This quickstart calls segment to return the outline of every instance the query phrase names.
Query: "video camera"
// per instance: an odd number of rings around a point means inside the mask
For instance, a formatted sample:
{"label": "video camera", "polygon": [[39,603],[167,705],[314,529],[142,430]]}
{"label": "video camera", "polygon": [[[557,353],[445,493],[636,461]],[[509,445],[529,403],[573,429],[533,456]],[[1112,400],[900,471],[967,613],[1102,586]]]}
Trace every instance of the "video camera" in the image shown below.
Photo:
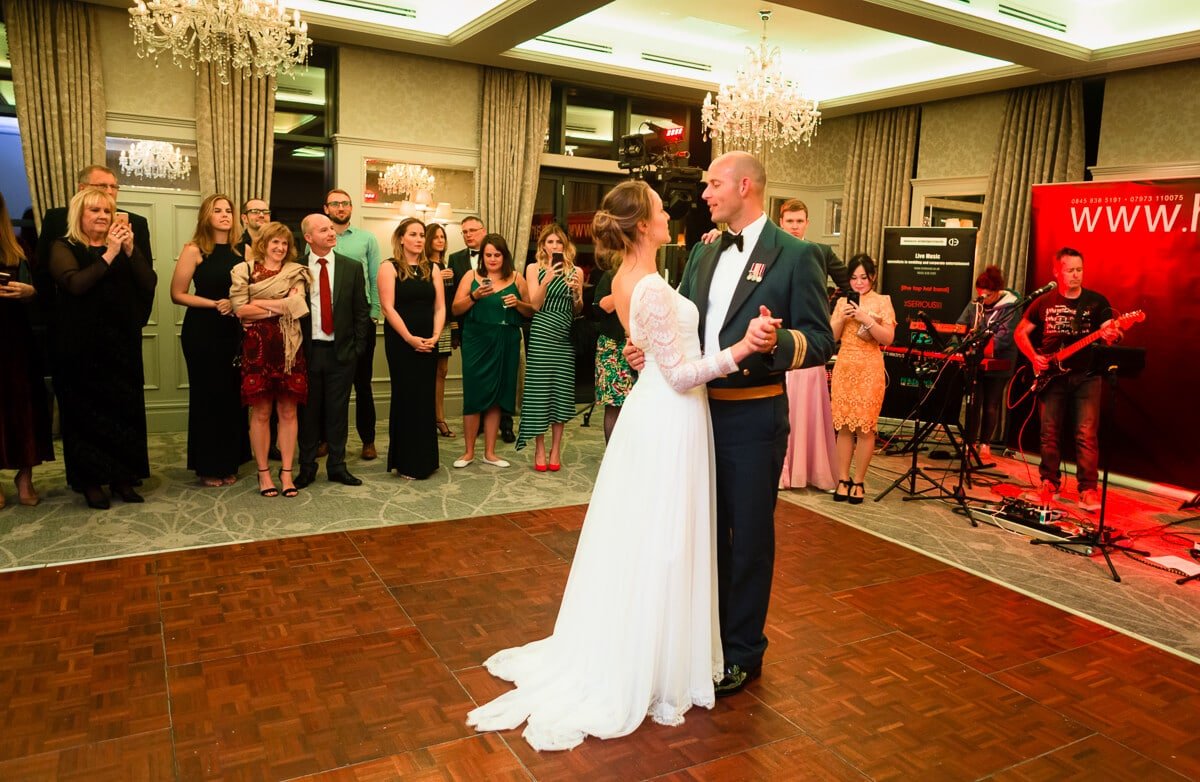
{"label": "video camera", "polygon": [[656,120],[645,123],[651,130],[623,136],[619,149],[619,167],[630,170],[632,176],[647,182],[662,198],[665,209],[673,220],[682,219],[698,202],[699,184],[704,176],[701,169],[687,165],[688,153],[677,151],[676,147],[683,139],[685,128],[667,120]]}

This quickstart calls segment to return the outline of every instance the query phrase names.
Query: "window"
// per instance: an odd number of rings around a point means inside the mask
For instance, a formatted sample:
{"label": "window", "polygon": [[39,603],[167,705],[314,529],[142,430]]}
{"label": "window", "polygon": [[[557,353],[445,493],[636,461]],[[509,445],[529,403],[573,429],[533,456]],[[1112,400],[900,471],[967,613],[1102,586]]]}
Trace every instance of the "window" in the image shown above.
{"label": "window", "polygon": [[0,116],[16,116],[15,96],[12,75],[12,68],[10,59],[6,24],[0,20]]}
{"label": "window", "polygon": [[271,197],[272,219],[295,226],[308,214],[319,208],[328,189],[332,187],[333,167],[331,138],[336,110],[336,48],[316,43],[312,49],[307,68],[299,68],[292,76],[279,76],[276,102]]}

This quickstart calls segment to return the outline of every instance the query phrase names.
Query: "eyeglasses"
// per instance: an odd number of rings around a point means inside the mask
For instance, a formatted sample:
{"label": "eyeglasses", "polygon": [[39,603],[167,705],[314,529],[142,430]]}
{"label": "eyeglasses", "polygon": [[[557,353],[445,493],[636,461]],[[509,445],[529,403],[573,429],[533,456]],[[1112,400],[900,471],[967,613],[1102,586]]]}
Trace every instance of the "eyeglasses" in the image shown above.
{"label": "eyeglasses", "polygon": [[259,216],[268,216],[272,213],[270,209],[247,209],[244,214]]}
{"label": "eyeglasses", "polygon": [[334,208],[348,207],[352,206],[352,202],[348,200],[341,200],[339,201],[333,201],[327,202],[326,206]]}
{"label": "eyeglasses", "polygon": [[90,183],[86,186],[93,188],[114,192],[119,192],[119,185],[106,183]]}

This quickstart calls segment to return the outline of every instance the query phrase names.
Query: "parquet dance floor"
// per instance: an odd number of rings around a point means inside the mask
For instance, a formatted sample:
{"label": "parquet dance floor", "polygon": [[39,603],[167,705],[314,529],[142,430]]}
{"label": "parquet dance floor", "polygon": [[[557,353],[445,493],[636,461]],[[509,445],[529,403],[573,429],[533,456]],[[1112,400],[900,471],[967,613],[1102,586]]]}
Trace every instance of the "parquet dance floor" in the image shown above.
{"label": "parquet dance floor", "polygon": [[572,752],[537,754],[515,732],[479,735],[463,723],[468,710],[506,688],[479,666],[492,651],[549,634],[585,509],[580,506],[219,547],[0,574],[0,780],[381,780],[404,779],[937,780],[1200,779],[1200,666],[790,503],[779,503],[777,568],[768,631],[771,642],[762,679],[708,711],[694,708],[681,728],[647,724],[626,739],[590,740]]}

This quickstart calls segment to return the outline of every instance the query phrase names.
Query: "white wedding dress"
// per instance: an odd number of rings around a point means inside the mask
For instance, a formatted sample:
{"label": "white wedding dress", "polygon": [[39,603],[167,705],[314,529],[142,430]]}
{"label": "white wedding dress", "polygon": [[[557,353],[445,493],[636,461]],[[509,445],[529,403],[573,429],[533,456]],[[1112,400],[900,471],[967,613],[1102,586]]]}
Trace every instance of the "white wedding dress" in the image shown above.
{"label": "white wedding dress", "polygon": [[707,359],[700,356],[697,307],[653,274],[636,283],[630,303],[631,341],[645,352],[645,366],[625,403],[602,461],[552,636],[523,646],[497,652],[484,663],[493,675],[515,683],[517,688],[470,712],[467,723],[480,731],[512,729],[525,722],[524,739],[537,750],[566,750],[580,744],[587,735],[610,739],[632,733],[647,716],[664,725],[679,725],[692,704],[712,708],[715,682],[724,671],[717,616],[715,541],[715,489],[712,436],[705,382],[737,370],[729,349]]}

